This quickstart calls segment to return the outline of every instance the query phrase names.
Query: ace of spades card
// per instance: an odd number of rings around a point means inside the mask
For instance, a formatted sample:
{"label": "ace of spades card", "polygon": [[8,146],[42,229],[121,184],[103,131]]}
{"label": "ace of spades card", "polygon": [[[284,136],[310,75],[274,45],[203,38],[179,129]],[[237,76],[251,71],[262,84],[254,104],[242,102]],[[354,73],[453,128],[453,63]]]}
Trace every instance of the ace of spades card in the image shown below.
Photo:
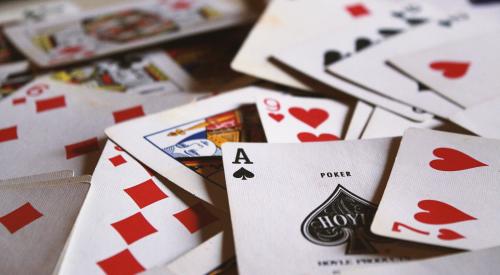
{"label": "ace of spades card", "polygon": [[[365,264],[398,262],[412,258],[422,258],[445,253],[449,251],[387,239],[373,234],[369,228],[377,207],[388,171],[392,164],[399,141],[398,139],[377,139],[373,140],[322,142],[298,144],[227,143],[222,146],[223,158],[239,274],[335,274],[344,269]],[[284,156],[279,161],[270,156]]]}
{"label": "ace of spades card", "polygon": [[371,228],[374,233],[382,236],[447,247],[473,250],[491,247],[500,244],[496,233],[500,227],[500,223],[497,218],[498,199],[500,192],[499,180],[500,174],[498,155],[500,148],[500,141],[496,140],[437,131],[418,129],[410,129],[405,132],[386,188]]}

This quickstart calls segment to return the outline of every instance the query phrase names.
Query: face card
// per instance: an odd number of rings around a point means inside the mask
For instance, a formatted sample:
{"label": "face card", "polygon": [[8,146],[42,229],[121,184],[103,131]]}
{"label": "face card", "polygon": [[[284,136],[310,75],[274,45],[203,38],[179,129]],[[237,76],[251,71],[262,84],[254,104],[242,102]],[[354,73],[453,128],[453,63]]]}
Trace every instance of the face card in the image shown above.
{"label": "face card", "polygon": [[349,126],[346,133],[345,138],[347,140],[360,139],[363,132],[375,108],[372,106],[360,100],[358,100],[355,107],[353,114],[350,120]]}
{"label": "face card", "polygon": [[500,248],[496,247],[487,249],[469,252],[459,253],[453,255],[418,261],[396,265],[377,266],[355,269],[346,271],[343,275],[357,275],[370,274],[375,275],[398,274],[414,275],[427,274],[431,275],[450,274],[464,275],[475,274],[493,275],[497,273],[500,267],[498,259],[500,255]]}
{"label": "face card", "polygon": [[260,95],[267,96],[276,96],[280,93],[256,87],[248,87],[163,112],[114,127],[106,128],[106,134],[128,152],[152,169],[194,195],[222,209],[227,209],[227,201],[221,155],[221,145],[227,141],[238,142],[246,141],[259,142],[266,142],[265,135],[255,105],[255,98]]}
{"label": "face card", "polygon": [[498,203],[498,197],[500,193],[498,182],[500,176],[498,166],[498,153],[500,146],[500,141],[496,140],[429,130],[409,129],[405,133],[393,168],[378,210],[375,216],[371,229],[377,235],[448,247],[473,250],[495,246],[500,242],[494,233],[500,224],[496,217],[495,207]]}
{"label": "face card", "polygon": [[106,127],[153,112],[193,101],[195,97],[187,93],[176,93],[171,95],[148,97],[115,93],[108,93],[69,85],[42,78],[30,83],[0,103],[0,148],[2,152],[0,159],[4,166],[0,174],[0,179],[16,177],[63,169],[74,170],[76,175],[87,174],[91,173],[96,163],[105,138],[103,131]]}
{"label": "face card", "polygon": [[[337,274],[340,270],[365,264],[396,262],[410,258],[417,258],[445,252],[430,248],[380,237],[371,233],[369,228],[384,186],[384,180],[392,162],[398,142],[396,139],[378,139],[366,141],[345,141],[293,144],[226,143],[223,147],[223,157],[239,274]],[[268,156],[287,156],[279,161]]]}
{"label": "face card", "polygon": [[[93,175],[91,188],[76,222],[60,270],[64,274],[88,274],[122,272],[129,271],[140,272],[158,265],[165,265],[191,249],[221,230],[221,225],[225,223],[225,214],[189,195],[172,184],[156,177],[147,169],[116,145],[108,140]],[[161,253],[150,253],[153,251],[161,251]]]}
{"label": "face card", "polygon": [[[395,4],[393,1],[391,5],[387,4],[368,19],[354,23],[344,28],[333,28],[307,41],[295,44],[291,48],[275,50],[272,56],[285,65],[299,72],[336,89],[374,105],[383,107],[414,120],[423,121],[431,117],[431,115],[396,101],[391,98],[335,76],[325,71],[326,67],[341,60],[347,60],[359,53],[373,47],[379,47],[386,38],[394,36],[410,28],[423,24],[439,14],[431,7],[420,3],[416,4],[405,2]],[[342,31],[346,28],[357,30],[363,26],[371,26],[373,25],[378,27],[366,37],[360,34],[360,37],[352,34],[360,32],[348,32]],[[337,33],[344,34],[344,37],[335,35]]]}
{"label": "face card", "polygon": [[436,90],[440,94],[466,108],[483,103],[495,97],[499,96],[500,81],[497,76],[496,72],[500,62],[500,55],[497,50],[500,46],[499,30],[498,27],[496,31],[481,35],[469,36],[468,38],[451,42],[404,56],[396,57],[391,61],[399,68]]}
{"label": "face card", "polygon": [[1,200],[0,207],[0,244],[8,253],[2,253],[0,257],[0,271],[4,274],[49,274],[53,272],[61,252],[89,188],[88,177],[80,179],[75,178],[70,182],[63,183],[55,181],[36,183],[17,184],[13,186],[0,186],[0,193]]}
{"label": "face card", "polygon": [[406,129],[411,128],[439,129],[449,127],[449,123],[446,122],[437,118],[432,118],[422,122],[415,122],[390,112],[376,106],[362,134],[362,139],[402,136]]}
{"label": "face card", "polygon": [[5,31],[10,40],[27,56],[40,66],[45,67],[70,63],[130,49],[144,46],[202,32],[221,28],[245,22],[251,17],[252,13],[243,1],[237,0],[227,0],[221,1],[207,0],[201,1],[181,0],[171,1],[150,0],[99,9],[95,11],[83,13],[76,17],[67,17],[57,20],[43,22],[34,26],[24,25],[9,27]]}
{"label": "face card", "polygon": [[[320,33],[327,26],[331,28],[343,26],[352,22],[365,20],[373,15],[375,3],[363,1],[352,1],[304,0],[294,1],[279,0],[270,2],[258,22],[257,22],[230,66],[235,70],[277,83],[301,89],[309,89],[309,88],[284,72],[270,62],[269,58],[273,52],[287,47]],[[303,14],[314,14],[314,16],[305,18]],[[262,47],[263,43],[267,47]]]}
{"label": "face card", "polygon": [[186,91],[195,91],[199,89],[198,84],[178,65],[164,52],[159,51],[138,54],[136,53],[123,56],[118,59],[106,60],[100,60],[90,65],[54,72],[51,76],[53,79],[72,84],[83,85],[87,87],[122,92],[137,94],[172,93]]}
{"label": "face card", "polygon": [[341,139],[346,121],[349,113],[349,108],[347,104],[331,99],[313,98],[299,97],[283,95],[277,95],[272,97],[266,96],[260,96],[256,98],[257,102],[256,104],[265,133],[267,141],[271,143],[278,142],[284,143],[291,142],[295,143],[300,142],[331,141]]}

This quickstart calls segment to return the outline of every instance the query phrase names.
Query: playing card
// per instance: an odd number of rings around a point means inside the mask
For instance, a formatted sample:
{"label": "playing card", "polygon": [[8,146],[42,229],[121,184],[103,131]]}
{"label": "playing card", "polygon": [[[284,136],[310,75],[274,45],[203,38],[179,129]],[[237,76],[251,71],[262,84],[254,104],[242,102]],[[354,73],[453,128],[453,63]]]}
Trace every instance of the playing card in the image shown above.
{"label": "playing card", "polygon": [[0,12],[0,24],[6,23],[19,22],[36,23],[45,20],[53,19],[62,15],[77,14],[80,10],[79,6],[72,2],[64,1],[46,1],[42,3],[35,1],[12,1],[8,3],[2,3],[2,9]]}
{"label": "playing card", "polygon": [[471,250],[492,247],[500,243],[494,233],[500,226],[500,222],[495,218],[500,190],[498,186],[499,173],[497,168],[499,164],[497,156],[500,145],[500,141],[496,140],[436,131],[417,129],[408,129],[404,135],[393,168],[371,228],[374,233],[383,236],[448,247]]}
{"label": "playing card", "polygon": [[346,140],[360,139],[363,132],[374,110],[374,107],[360,100],[358,100],[351,118],[345,137]]}
{"label": "playing card", "polygon": [[70,182],[45,182],[41,184],[35,184],[31,183],[0,187],[0,240],[1,246],[9,253],[2,253],[0,257],[0,270],[2,274],[52,274],[64,245],[89,188],[88,177],[75,178]]}
{"label": "playing card", "polygon": [[[343,59],[328,66],[328,71],[338,76],[368,88],[375,92],[416,107],[444,118],[448,118],[451,114],[461,111],[460,107],[432,91],[426,84],[417,81],[395,70],[386,64],[386,60],[392,56],[406,53],[450,40],[469,35],[477,31],[479,25],[488,24],[481,19],[476,19],[462,12],[444,17],[437,21],[414,28],[394,37],[375,47],[371,47],[350,58]],[[380,28],[377,24],[366,21],[355,29],[346,29],[336,35],[342,37],[369,37]]]}
{"label": "playing card", "polygon": [[193,248],[221,230],[221,226],[225,221],[225,214],[217,211],[208,205],[191,196],[165,180],[161,180],[113,143],[109,141],[106,145],[93,175],[91,188],[75,224],[60,270],[60,274],[84,274],[136,272],[143,271],[155,266],[166,264]]}
{"label": "playing card", "polygon": [[[431,248],[384,238],[372,234],[369,228],[384,186],[385,179],[392,163],[399,141],[395,139],[376,139],[378,140],[322,142],[318,143],[284,144],[228,143],[223,146],[223,157],[239,274],[337,274],[344,269],[365,264],[397,262],[411,258],[425,257],[445,252]],[[278,159],[270,156],[285,156]]]}
{"label": "playing card", "polygon": [[[299,72],[336,89],[374,105],[383,107],[414,120],[423,121],[431,117],[420,110],[414,110],[409,106],[350,82],[324,71],[327,66],[344,59],[349,59],[353,56],[375,45],[382,44],[385,38],[397,35],[407,29],[423,24],[432,18],[438,16],[439,12],[423,3],[412,3],[406,2],[391,2],[392,4],[384,2],[377,3],[386,3],[378,9],[374,8],[373,13],[371,6],[365,6],[365,10],[370,11],[370,17],[342,28],[333,28],[326,30],[321,34],[304,42],[297,43],[291,47],[277,50],[273,52],[273,57],[285,65]],[[370,32],[368,37],[355,35],[359,33],[358,29],[363,26],[376,27],[374,31]],[[336,36],[337,33],[344,34],[344,36]],[[355,30],[347,32],[344,29]]]}
{"label": "playing card", "polygon": [[283,143],[290,142],[300,142],[329,141],[341,139],[349,112],[349,106],[341,102],[330,99],[299,97],[284,95],[276,95],[274,96],[260,96],[256,97],[256,103],[262,125],[265,132],[267,142],[279,142]]}
{"label": "playing card", "polygon": [[[167,274],[186,275],[209,274],[236,274],[236,259],[234,256],[234,247],[232,233],[229,228],[215,235],[192,250],[165,266],[161,266],[147,271],[144,275]],[[196,266],[192,264],[196,262]]]}
{"label": "playing card", "polygon": [[344,273],[344,275],[359,275],[370,274],[375,275],[398,274],[414,275],[427,274],[431,275],[450,274],[464,275],[475,274],[493,275],[497,274],[500,267],[498,260],[500,253],[500,247],[493,248],[469,252],[460,253],[444,257],[439,257],[420,261],[416,261],[408,263],[393,265],[367,267],[349,270]]}
{"label": "playing card", "polygon": [[64,17],[57,20],[52,20],[33,25],[20,25],[7,28],[5,32],[9,38],[23,53],[40,66],[45,67],[70,63],[121,51],[127,50],[194,34],[230,26],[247,21],[252,17],[252,12],[242,0],[205,0],[201,1],[183,0],[164,1],[160,0],[148,0],[98,9],[97,10],[83,13],[78,16]]}
{"label": "playing card", "polygon": [[[266,142],[266,137],[255,104],[258,97],[263,98],[267,97],[272,98],[280,96],[279,92],[257,87],[247,87],[180,107],[106,129],[106,134],[128,152],[146,165],[184,189],[205,201],[223,209],[227,209],[227,199],[221,155],[221,145],[226,142],[241,142],[245,141],[258,142]],[[298,134],[293,133],[293,138]]]}
{"label": "playing card", "polygon": [[500,125],[500,96],[482,103],[475,105],[464,110],[464,111],[455,114],[449,119],[453,122],[461,126],[474,133],[484,137],[500,139],[500,128],[497,126]]}
{"label": "playing card", "polygon": [[497,50],[500,46],[500,39],[498,35],[500,31],[500,24],[496,24],[497,31],[477,36],[472,36],[462,40],[458,40],[410,54],[393,58],[391,62],[401,69],[435,90],[447,98],[466,108],[489,101],[493,98],[499,96],[500,81],[497,76],[496,72],[500,61],[500,55]]}
{"label": "playing card", "polygon": [[192,93],[175,93],[170,95],[149,97],[104,92],[65,84],[45,78],[41,78],[30,83],[0,103],[1,112],[0,117],[0,162],[4,165],[0,175],[0,179],[16,177],[65,169],[74,170],[76,175],[87,174],[92,172],[94,168],[105,138],[103,131],[105,127],[170,107],[191,102],[196,97]]}
{"label": "playing card", "polygon": [[65,179],[74,177],[74,172],[70,170],[62,170],[64,171],[59,171],[51,172],[40,174],[27,176],[4,180],[0,180],[0,185],[4,185],[21,184],[41,182],[49,181],[53,181],[61,179]]}
{"label": "playing card", "polygon": [[90,65],[58,71],[51,75],[53,79],[59,80],[67,83],[83,85],[92,88],[99,88],[107,90],[138,94],[169,93],[198,90],[198,84],[178,65],[164,52],[159,51],[127,54],[116,59],[100,60]]}
{"label": "playing card", "polygon": [[[293,1],[277,0],[270,3],[254,27],[232,62],[231,67],[235,70],[277,83],[301,89],[309,89],[306,85],[285,73],[269,61],[272,52],[304,40],[323,30],[326,26],[331,27],[344,25],[352,21],[362,20],[372,15],[373,9],[366,7],[366,1],[360,2],[351,1],[305,0]],[[305,14],[314,14],[314,16],[304,17]]]}
{"label": "playing card", "polygon": [[451,127],[450,124],[442,120],[435,118],[431,118],[422,122],[415,122],[390,112],[376,106],[363,132],[362,137],[364,139],[372,138],[391,137],[402,136],[406,129],[411,128],[441,129],[447,129]]}

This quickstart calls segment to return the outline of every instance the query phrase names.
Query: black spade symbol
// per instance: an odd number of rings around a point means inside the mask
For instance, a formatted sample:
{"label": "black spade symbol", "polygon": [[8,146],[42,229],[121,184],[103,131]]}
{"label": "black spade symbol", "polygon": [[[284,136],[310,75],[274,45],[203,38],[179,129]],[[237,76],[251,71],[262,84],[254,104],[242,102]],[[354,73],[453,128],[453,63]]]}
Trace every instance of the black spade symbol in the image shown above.
{"label": "black spade symbol", "polygon": [[355,48],[357,52],[362,50],[368,47],[372,44],[371,40],[367,38],[357,38],[355,44]]}
{"label": "black spade symbol", "polygon": [[247,180],[247,178],[253,178],[254,176],[255,175],[251,172],[242,167],[243,168],[238,169],[237,171],[233,173],[233,177],[238,178],[240,178],[242,180]]}
{"label": "black spade symbol", "polygon": [[383,28],[385,29],[380,29],[378,30],[379,34],[380,34],[385,37],[389,37],[400,33],[403,30],[399,29]]}
{"label": "black spade symbol", "polygon": [[359,197],[342,186],[338,185],[330,197],[311,213],[306,218],[302,224],[302,233],[306,239],[315,244],[325,246],[337,246],[347,243],[346,254],[373,254],[377,253],[376,249],[373,247],[372,242],[387,242],[387,238],[379,237],[371,233],[370,226],[376,211],[376,206],[369,202]]}
{"label": "black spade symbol", "polygon": [[323,65],[326,66],[328,66],[342,59],[342,56],[338,51],[334,50],[330,50],[326,52],[325,51]]}
{"label": "black spade symbol", "polygon": [[406,20],[407,24],[409,24],[411,26],[415,26],[420,25],[428,21],[426,20],[428,19],[420,18],[411,18]]}

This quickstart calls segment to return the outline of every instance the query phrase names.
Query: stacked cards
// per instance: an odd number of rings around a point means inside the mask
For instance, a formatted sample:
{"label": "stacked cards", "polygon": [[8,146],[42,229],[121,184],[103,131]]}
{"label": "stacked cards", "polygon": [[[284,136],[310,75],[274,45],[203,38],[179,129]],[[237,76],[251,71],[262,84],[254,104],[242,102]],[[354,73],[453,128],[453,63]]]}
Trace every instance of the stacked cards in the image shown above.
{"label": "stacked cards", "polygon": [[90,1],[74,0],[70,2],[0,3],[0,243],[5,249],[0,258],[0,274],[158,274],[181,275],[214,274],[499,274],[500,240],[495,236],[500,227],[495,211],[500,195],[500,90],[496,73],[500,64],[500,1],[464,0],[300,0],[288,1],[204,0]]}

